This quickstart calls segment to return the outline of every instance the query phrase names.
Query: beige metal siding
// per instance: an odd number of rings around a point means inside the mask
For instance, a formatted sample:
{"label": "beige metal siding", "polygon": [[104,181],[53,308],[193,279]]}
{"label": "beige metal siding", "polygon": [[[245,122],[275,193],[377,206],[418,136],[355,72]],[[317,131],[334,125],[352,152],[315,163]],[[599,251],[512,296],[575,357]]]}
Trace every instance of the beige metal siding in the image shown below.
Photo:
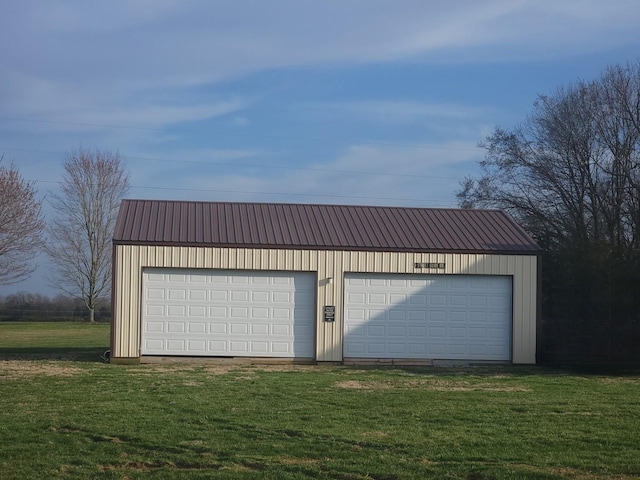
{"label": "beige metal siding", "polygon": [[[343,348],[343,280],[345,272],[372,273],[403,273],[509,275],[513,277],[513,352],[512,359],[514,363],[535,363],[536,329],[537,257],[532,255],[434,254],[422,253],[309,250],[259,249],[202,247],[178,247],[133,245],[117,245],[114,269],[115,280],[113,342],[111,356],[115,358],[139,358],[141,313],[142,269],[148,267],[204,268],[229,269],[297,271],[317,272],[318,279],[317,300],[317,342],[316,360],[321,361],[341,361]],[[336,309],[335,323],[322,322],[324,305],[334,305]],[[414,269],[414,262],[425,263],[445,263],[445,270]]]}

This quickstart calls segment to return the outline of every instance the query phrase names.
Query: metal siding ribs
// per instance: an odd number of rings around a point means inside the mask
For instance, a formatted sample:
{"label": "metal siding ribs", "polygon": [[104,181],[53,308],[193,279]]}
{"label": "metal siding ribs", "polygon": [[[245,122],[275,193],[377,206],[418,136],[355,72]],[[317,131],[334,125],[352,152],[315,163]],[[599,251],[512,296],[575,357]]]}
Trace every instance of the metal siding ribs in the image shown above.
{"label": "metal siding ribs", "polygon": [[152,200],[123,200],[114,232],[114,244],[192,245],[197,246],[230,246],[260,248],[282,248],[419,252],[500,253],[539,254],[539,248],[531,237],[505,212],[497,210],[476,210],[330,205],[171,201]]}

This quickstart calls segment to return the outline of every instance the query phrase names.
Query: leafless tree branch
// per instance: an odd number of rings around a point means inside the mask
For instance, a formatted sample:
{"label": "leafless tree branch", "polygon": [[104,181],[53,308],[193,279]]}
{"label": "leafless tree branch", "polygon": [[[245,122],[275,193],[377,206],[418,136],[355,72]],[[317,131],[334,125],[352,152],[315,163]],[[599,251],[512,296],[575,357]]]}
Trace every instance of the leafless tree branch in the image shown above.
{"label": "leafless tree branch", "polygon": [[[25,181],[13,165],[7,167],[0,164],[0,284],[7,284],[16,283],[28,277],[37,268],[32,262],[34,254],[42,246],[42,236],[45,226],[41,209],[41,202],[37,199],[33,183]],[[0,157],[1,162],[4,157]]]}
{"label": "leafless tree branch", "polygon": [[51,204],[57,212],[56,218],[51,222],[46,250],[54,266],[54,278],[58,287],[63,291],[83,299],[89,311],[92,322],[95,309],[100,299],[108,296],[111,278],[111,242],[119,204],[129,188],[129,179],[124,169],[122,160],[118,153],[98,151],[89,151],[80,149],[67,157],[64,164],[65,175],[61,187],[61,194],[51,195]]}

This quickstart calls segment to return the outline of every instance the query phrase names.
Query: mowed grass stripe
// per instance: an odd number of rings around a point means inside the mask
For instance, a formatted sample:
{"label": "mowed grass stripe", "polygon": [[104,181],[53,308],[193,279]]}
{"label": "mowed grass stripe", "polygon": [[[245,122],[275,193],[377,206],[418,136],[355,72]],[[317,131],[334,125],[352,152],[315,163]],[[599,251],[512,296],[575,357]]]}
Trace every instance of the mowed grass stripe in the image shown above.
{"label": "mowed grass stripe", "polygon": [[[640,478],[640,376],[632,372],[625,375],[590,375],[531,367],[449,368],[417,369],[328,366],[152,365],[120,366],[91,362],[7,360],[0,362],[0,470],[6,479],[53,478],[254,478],[399,479],[422,478],[497,479],[579,479]],[[77,335],[70,348],[79,348]],[[0,336],[7,334],[0,324]]]}
{"label": "mowed grass stripe", "polygon": [[90,324],[86,323],[59,322],[0,322],[0,352],[18,349],[27,349],[92,348],[109,347],[109,323],[103,323]]}
{"label": "mowed grass stripe", "polygon": [[92,324],[71,322],[0,322],[0,359],[62,359],[80,361],[99,362],[103,353],[109,349],[109,342],[110,328],[109,324],[101,323]]}

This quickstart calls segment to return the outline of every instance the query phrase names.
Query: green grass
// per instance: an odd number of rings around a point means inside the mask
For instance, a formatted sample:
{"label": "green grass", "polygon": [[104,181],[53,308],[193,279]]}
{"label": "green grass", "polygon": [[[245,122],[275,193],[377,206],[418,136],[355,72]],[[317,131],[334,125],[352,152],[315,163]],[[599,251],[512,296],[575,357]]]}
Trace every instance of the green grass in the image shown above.
{"label": "green grass", "polygon": [[[257,366],[193,364],[122,366],[102,364],[97,357],[94,361],[40,360],[0,360],[0,479],[81,478],[132,479],[142,478],[319,479],[561,479],[640,478],[640,375],[591,375],[529,367],[401,369],[330,366]],[[19,332],[0,323],[0,350]],[[71,348],[79,348],[81,333],[75,332],[68,341]],[[52,334],[53,348],[58,354],[65,346]],[[96,341],[92,329],[85,329],[88,345]],[[47,349],[45,340],[36,348]]]}
{"label": "green grass", "polygon": [[109,324],[101,323],[94,324],[71,322],[1,322],[0,327],[0,358],[27,359],[49,359],[54,358],[72,360],[95,360],[109,348]]}

